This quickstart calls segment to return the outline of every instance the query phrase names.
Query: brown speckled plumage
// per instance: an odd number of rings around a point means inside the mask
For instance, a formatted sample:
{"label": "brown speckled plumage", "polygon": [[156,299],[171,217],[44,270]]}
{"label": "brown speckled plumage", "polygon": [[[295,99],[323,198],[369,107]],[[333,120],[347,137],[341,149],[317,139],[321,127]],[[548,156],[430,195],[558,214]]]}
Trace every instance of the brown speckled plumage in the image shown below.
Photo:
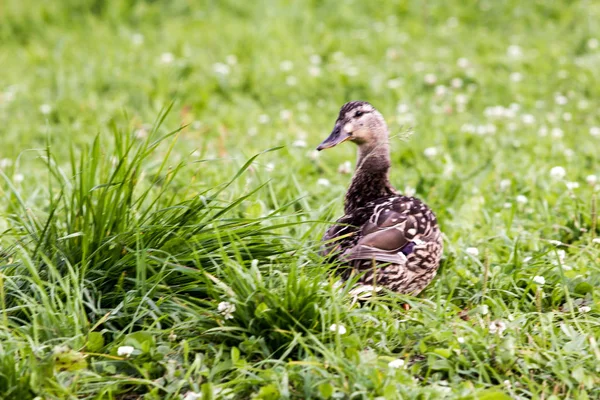
{"label": "brown speckled plumage", "polygon": [[332,134],[319,146],[319,150],[334,146],[346,140],[354,141],[359,147],[357,167],[345,199],[344,215],[324,235],[323,254],[339,259],[349,267],[343,270],[342,277],[347,278],[353,274],[359,274],[359,283],[375,287],[384,287],[400,293],[417,294],[429,284],[436,274],[442,253],[442,239],[434,213],[421,200],[399,194],[391,185],[388,178],[390,163],[387,126],[381,114],[367,102],[349,102],[342,107]]}

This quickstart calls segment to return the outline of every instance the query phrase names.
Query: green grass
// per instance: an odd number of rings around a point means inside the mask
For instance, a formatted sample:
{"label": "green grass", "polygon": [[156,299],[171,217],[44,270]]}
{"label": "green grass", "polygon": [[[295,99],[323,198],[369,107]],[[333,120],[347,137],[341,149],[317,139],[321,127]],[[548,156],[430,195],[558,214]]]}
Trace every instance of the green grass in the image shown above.
{"label": "green grass", "polygon": [[[46,5],[32,0],[10,0],[0,5],[0,234],[0,399],[172,399],[249,398],[590,399],[600,397],[600,251],[596,185],[588,184],[589,175],[600,176],[597,153],[600,145],[600,4],[591,1],[367,2],[200,1],[61,1]],[[418,298],[386,294],[362,304],[349,295],[350,283],[338,289],[330,266],[318,255],[319,239],[331,220],[339,216],[350,175],[337,172],[340,164],[355,158],[350,144],[316,155],[311,151],[329,132],[343,102],[355,99],[368,100],[384,113],[393,135],[393,181],[400,190],[414,191],[435,210],[445,235],[445,255],[438,277]]]}

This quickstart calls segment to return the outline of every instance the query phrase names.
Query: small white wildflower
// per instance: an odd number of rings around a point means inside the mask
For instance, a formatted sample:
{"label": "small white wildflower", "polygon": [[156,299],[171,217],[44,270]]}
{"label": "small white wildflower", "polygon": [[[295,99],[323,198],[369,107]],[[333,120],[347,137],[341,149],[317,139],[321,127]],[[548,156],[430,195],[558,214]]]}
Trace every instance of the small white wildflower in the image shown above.
{"label": "small white wildflower", "polygon": [[548,242],[553,245],[558,246],[560,246],[564,244],[561,241],[557,240],[549,240]]}
{"label": "small white wildflower", "polygon": [[435,74],[431,73],[429,73],[424,76],[424,82],[429,85],[432,85],[436,83],[437,82],[437,78]]}
{"label": "small white wildflower", "polygon": [[0,169],[3,169],[9,167],[13,165],[13,161],[11,159],[7,158],[3,158],[1,159],[0,160]]}
{"label": "small white wildflower", "polygon": [[297,78],[294,76],[288,76],[286,79],[286,84],[289,86],[295,86],[297,83]]}
{"label": "small white wildflower", "polygon": [[521,57],[523,53],[521,47],[517,45],[510,45],[507,49],[507,54],[508,56],[513,58],[517,58]]}
{"label": "small white wildflower", "polygon": [[42,114],[47,115],[51,113],[52,109],[52,107],[48,104],[43,104],[41,105],[40,105],[39,109]]}
{"label": "small white wildflower", "polygon": [[567,112],[563,113],[562,117],[564,121],[571,121],[572,119],[572,114],[570,112]]}
{"label": "small white wildflower", "polygon": [[562,180],[566,175],[566,170],[561,166],[556,166],[550,169],[550,177],[555,180]]}
{"label": "small white wildflower", "polygon": [[299,139],[295,141],[292,144],[293,147],[303,148],[307,147],[307,145],[306,141]]}
{"label": "small white wildflower", "polygon": [[16,183],[20,183],[24,181],[24,175],[19,173],[18,173],[13,176],[13,181]]}
{"label": "small white wildflower", "polygon": [[312,160],[315,160],[319,158],[320,152],[316,150],[313,150],[308,153],[308,158]]}
{"label": "small white wildflower", "polygon": [[475,247],[469,247],[465,249],[465,252],[470,255],[476,257],[479,255],[479,250]]}
{"label": "small white wildflower", "polygon": [[468,60],[469,59],[463,58],[462,57],[457,60],[457,66],[464,69],[465,68],[469,67],[470,64]]}
{"label": "small white wildflower", "polygon": [[594,238],[592,241],[592,243],[596,244],[600,244],[600,238]]}
{"label": "small white wildflower", "polygon": [[293,68],[293,62],[289,60],[285,60],[280,63],[280,69],[283,71],[291,71]]}
{"label": "small white wildflower", "polygon": [[271,172],[274,171],[275,167],[275,164],[271,162],[270,162],[266,164],[265,165],[265,169],[267,172]]}
{"label": "small white wildflower", "polygon": [[280,118],[285,121],[290,119],[292,115],[291,111],[286,109],[282,109],[284,110],[281,110],[279,114],[280,114]]}
{"label": "small white wildflower", "polygon": [[580,186],[578,182],[567,182],[565,183],[568,190],[573,190],[579,188],[579,186]]}
{"label": "small white wildflower", "polygon": [[319,178],[317,181],[317,184],[321,186],[326,186],[324,187],[330,186],[330,181],[327,179],[323,178]]}
{"label": "small white wildflower", "polygon": [[332,324],[329,329],[330,331],[343,335],[347,332],[346,328],[342,325],[334,324]]}
{"label": "small white wildflower", "polygon": [[587,100],[583,99],[580,99],[577,105],[578,109],[582,110],[586,110],[589,106],[589,102]]}
{"label": "small white wildflower", "polygon": [[175,58],[173,54],[169,52],[164,52],[166,53],[162,53],[160,57],[160,62],[163,64],[168,64],[172,63],[175,59]]}
{"label": "small white wildflower", "polygon": [[480,306],[479,305],[479,310],[480,314],[485,315],[487,315],[489,312],[489,306],[485,304],[484,304]]}
{"label": "small white wildflower", "polygon": [[397,113],[402,114],[407,113],[409,110],[409,108],[407,104],[403,103],[399,103],[396,109]]}
{"label": "small white wildflower", "polygon": [[405,361],[402,359],[396,359],[392,361],[391,360],[388,364],[388,367],[395,369],[403,368],[405,365]]}
{"label": "small white wildflower", "polygon": [[134,136],[138,139],[143,139],[147,138],[148,134],[148,131],[143,127],[136,130],[135,129]]}
{"label": "small white wildflower", "polygon": [[343,174],[350,174],[352,171],[352,165],[350,161],[346,161],[338,166],[338,173]]}
{"label": "small white wildflower", "polygon": [[562,138],[564,135],[564,133],[562,129],[558,127],[554,127],[551,131],[551,136],[554,138]]}
{"label": "small white wildflower", "polygon": [[525,114],[522,117],[523,124],[530,125],[535,123],[535,118],[533,115],[529,114]]}
{"label": "small white wildflower", "polygon": [[572,158],[575,154],[574,150],[573,150],[569,148],[565,148],[567,149],[564,149],[563,154],[568,158]]}
{"label": "small white wildflower", "polygon": [[510,74],[510,80],[513,82],[521,82],[523,78],[522,74],[519,72],[514,72]]}
{"label": "small white wildflower", "polygon": [[506,329],[506,324],[501,320],[496,320],[491,322],[489,326],[489,330],[491,334],[497,334],[501,336]]}
{"label": "small white wildflower", "polygon": [[599,40],[595,38],[590,38],[587,42],[587,46],[588,48],[593,50],[598,48],[600,44]]}
{"label": "small white wildflower", "polygon": [[218,63],[213,64],[213,70],[216,74],[226,76],[224,75],[228,75],[230,72],[230,66],[224,63],[222,63],[218,62]]}
{"label": "small white wildflower", "polygon": [[433,158],[437,156],[438,154],[438,149],[435,147],[429,147],[424,150],[424,155],[428,158]]}
{"label": "small white wildflower", "polygon": [[579,312],[583,313],[587,313],[591,311],[591,307],[589,306],[583,306],[579,307]]}
{"label": "small white wildflower", "polygon": [[310,63],[316,65],[321,64],[322,60],[321,56],[317,54],[314,54],[309,57],[309,59]]}
{"label": "small white wildflower", "polygon": [[435,88],[435,95],[440,97],[446,94],[447,93],[447,89],[445,85],[437,85]]}
{"label": "small white wildflower", "polygon": [[456,95],[455,100],[457,104],[461,105],[465,105],[468,101],[468,96],[462,93],[460,93]]}
{"label": "small white wildflower", "polygon": [[504,191],[510,188],[512,184],[511,180],[507,179],[502,179],[504,180],[501,180],[499,185],[501,190]]}
{"label": "small white wildflower", "polygon": [[223,315],[224,319],[232,319],[234,318],[232,314],[236,311],[236,307],[235,304],[228,302],[220,302],[218,305],[217,309],[220,314]]}
{"label": "small white wildflower", "polygon": [[172,342],[176,341],[177,339],[177,333],[176,335],[174,331],[171,331],[168,337],[168,340]]}
{"label": "small white wildflower", "polygon": [[391,79],[387,81],[387,87],[390,89],[396,89],[402,86],[402,81],[403,80],[395,78],[397,79]]}
{"label": "small white wildflower", "polygon": [[269,123],[270,119],[268,115],[264,114],[262,114],[258,116],[258,122],[261,124],[265,124]]}
{"label": "small white wildflower", "polygon": [[503,205],[504,208],[507,209],[511,209],[512,207],[512,203],[510,202],[505,202]]}
{"label": "small white wildflower", "polygon": [[556,104],[561,105],[566,105],[568,102],[568,98],[565,96],[559,93],[560,94],[556,94],[554,99]]}
{"label": "small white wildflower", "polygon": [[542,276],[534,276],[533,278],[533,282],[538,285],[544,285],[545,283],[545,278]]}
{"label": "small white wildflower", "polygon": [[465,343],[465,338],[463,337],[458,337],[457,340],[458,343],[463,344]]}
{"label": "small white wildflower", "polygon": [[321,68],[313,65],[308,68],[308,72],[310,76],[316,77],[321,75]]}
{"label": "small white wildflower", "polygon": [[227,64],[232,65],[232,66],[237,64],[238,63],[238,59],[236,55],[230,54],[231,55],[227,55],[225,59],[227,63]]}
{"label": "small white wildflower", "polygon": [[462,87],[463,85],[463,80],[460,78],[453,78],[451,81],[451,86],[456,89],[458,89]]}
{"label": "small white wildflower", "polygon": [[589,175],[586,177],[586,181],[589,185],[594,186],[595,186],[598,180],[597,176],[595,175]]}
{"label": "small white wildflower", "polygon": [[600,137],[600,126],[592,126],[589,131],[590,135],[596,137]]}
{"label": "small white wildflower", "polygon": [[518,195],[516,198],[517,203],[522,204],[526,204],[528,201],[527,197],[523,195]]}
{"label": "small white wildflower", "polygon": [[548,128],[545,126],[541,126],[538,131],[538,135],[541,137],[546,137],[548,134]]}
{"label": "small white wildflower", "polygon": [[131,40],[133,45],[138,46],[142,45],[144,42],[144,37],[143,35],[139,33],[136,33],[132,35]]}
{"label": "small white wildflower", "polygon": [[202,397],[202,395],[203,394],[190,391],[188,392],[186,392],[186,393],[183,400],[200,400]]}
{"label": "small white wildflower", "polygon": [[122,356],[129,357],[135,350],[133,346],[119,346],[117,350],[117,354],[118,356]]}

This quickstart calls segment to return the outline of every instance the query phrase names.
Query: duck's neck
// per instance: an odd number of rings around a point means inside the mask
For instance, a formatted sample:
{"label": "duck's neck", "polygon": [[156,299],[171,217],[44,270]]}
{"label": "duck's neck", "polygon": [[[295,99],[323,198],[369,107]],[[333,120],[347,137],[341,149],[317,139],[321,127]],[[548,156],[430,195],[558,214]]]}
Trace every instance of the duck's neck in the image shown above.
{"label": "duck's neck", "polygon": [[395,194],[395,190],[389,182],[390,156],[389,144],[385,143],[380,143],[374,146],[370,146],[366,144],[359,146],[358,155],[357,167],[346,195],[345,200],[345,213],[349,213],[356,209],[365,205],[369,202],[390,195]]}

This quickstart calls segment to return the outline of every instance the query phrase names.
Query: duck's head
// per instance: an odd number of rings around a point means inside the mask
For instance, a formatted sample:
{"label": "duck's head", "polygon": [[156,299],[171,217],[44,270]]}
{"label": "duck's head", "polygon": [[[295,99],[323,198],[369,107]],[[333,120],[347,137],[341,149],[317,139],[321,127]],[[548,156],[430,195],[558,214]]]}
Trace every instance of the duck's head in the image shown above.
{"label": "duck's head", "polygon": [[341,108],[332,133],[317,147],[318,151],[333,147],[345,141],[351,141],[360,146],[366,146],[371,147],[388,139],[388,133],[386,124],[382,115],[372,105],[367,102],[361,101],[352,101],[345,104]]}

